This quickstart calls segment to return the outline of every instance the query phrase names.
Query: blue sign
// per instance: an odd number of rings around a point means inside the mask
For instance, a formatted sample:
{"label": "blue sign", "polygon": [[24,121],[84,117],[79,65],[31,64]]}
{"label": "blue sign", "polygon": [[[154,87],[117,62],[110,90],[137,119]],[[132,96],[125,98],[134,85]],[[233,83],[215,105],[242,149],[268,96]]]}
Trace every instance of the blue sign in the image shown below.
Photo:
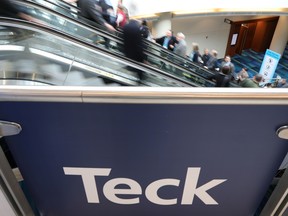
{"label": "blue sign", "polygon": [[[23,130],[19,135],[7,137],[7,142],[23,176],[32,198],[42,215],[72,216],[117,215],[136,216],[158,215],[173,216],[177,215],[186,216],[190,215],[221,216],[225,215],[242,216],[250,216],[255,213],[288,149],[287,142],[276,137],[275,130],[288,121],[282,117],[287,115],[288,106],[254,105],[237,105],[149,104],[110,104],[49,102],[1,102],[0,118],[19,123]],[[265,116],[265,122],[259,124],[260,116]]]}
{"label": "blue sign", "polygon": [[263,76],[263,79],[260,85],[263,85],[267,83],[271,83],[279,61],[281,57],[281,55],[280,54],[268,49],[267,48],[261,67],[259,73],[260,74]]}

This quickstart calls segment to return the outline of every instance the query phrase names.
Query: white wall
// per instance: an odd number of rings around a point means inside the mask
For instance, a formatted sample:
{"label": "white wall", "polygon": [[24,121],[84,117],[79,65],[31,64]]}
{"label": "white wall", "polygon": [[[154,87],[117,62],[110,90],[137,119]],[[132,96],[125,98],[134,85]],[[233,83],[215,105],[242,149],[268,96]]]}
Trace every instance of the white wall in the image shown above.
{"label": "white wall", "polygon": [[169,13],[164,13],[155,21],[153,21],[152,28],[152,34],[154,38],[157,38],[162,36],[166,34],[167,30],[168,30],[172,29],[171,14]]}
{"label": "white wall", "polygon": [[[242,21],[262,18],[266,18],[269,16],[204,16],[202,17],[196,17],[174,18],[170,18],[171,24],[171,28],[175,35],[179,32],[183,32],[186,37],[187,47],[187,56],[191,52],[192,46],[192,42],[195,42],[199,44],[200,52],[202,54],[204,49],[208,48],[209,50],[214,49],[218,51],[218,58],[223,58],[225,54],[229,35],[230,31],[230,24],[224,23],[224,17],[234,21]],[[157,25],[157,21],[153,21],[152,36],[157,37],[164,36],[168,29],[159,28]]]}
{"label": "white wall", "polygon": [[227,43],[230,30],[230,25],[224,22],[225,17],[219,16],[211,16],[209,17],[202,17],[186,18],[182,18],[172,19],[172,29],[176,35],[177,32],[183,32],[186,37],[187,47],[187,54],[191,53],[192,46],[192,42],[195,42],[199,44],[200,52],[202,55],[204,48],[208,48],[210,50],[215,48],[218,52],[218,58],[223,58],[225,54],[226,48]]}
{"label": "white wall", "polygon": [[288,8],[288,0],[276,0],[270,1],[256,0],[250,1],[252,0],[207,0],[203,1],[179,0],[147,0],[143,1],[137,0],[123,0],[123,4],[129,9],[131,16],[141,15],[153,13],[166,12],[176,11],[203,10],[209,10],[213,8],[230,8],[245,9],[257,11],[261,11],[270,8]]}
{"label": "white wall", "polygon": [[288,17],[286,16],[280,16],[278,22],[278,23],[273,36],[269,49],[274,51],[282,55],[283,55],[284,52],[286,47],[288,34]]}

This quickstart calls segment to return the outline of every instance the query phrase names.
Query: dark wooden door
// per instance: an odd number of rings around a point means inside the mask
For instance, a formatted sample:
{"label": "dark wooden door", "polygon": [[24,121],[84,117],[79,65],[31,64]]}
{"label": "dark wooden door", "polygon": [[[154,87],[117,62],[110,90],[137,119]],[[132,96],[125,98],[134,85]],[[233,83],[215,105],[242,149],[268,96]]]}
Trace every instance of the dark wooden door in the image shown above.
{"label": "dark wooden door", "polygon": [[[273,18],[268,18],[252,20],[248,20],[236,22],[232,22],[231,25],[230,32],[226,49],[226,55],[232,56],[236,54],[241,54],[243,50],[249,49],[253,49],[253,50],[258,52],[262,52],[269,48],[279,17],[271,17]],[[231,43],[235,34],[237,34],[237,40],[236,44]]]}

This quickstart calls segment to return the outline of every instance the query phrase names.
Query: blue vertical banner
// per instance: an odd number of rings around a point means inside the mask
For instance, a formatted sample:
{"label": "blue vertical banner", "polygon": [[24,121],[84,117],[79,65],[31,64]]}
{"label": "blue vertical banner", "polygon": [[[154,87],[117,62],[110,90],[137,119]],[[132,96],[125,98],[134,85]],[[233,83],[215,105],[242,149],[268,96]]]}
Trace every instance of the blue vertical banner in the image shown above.
{"label": "blue vertical banner", "polygon": [[263,81],[259,84],[262,85],[271,82],[273,77],[279,61],[281,57],[281,55],[280,54],[268,49],[267,48],[261,67],[259,73],[260,74],[263,76]]}

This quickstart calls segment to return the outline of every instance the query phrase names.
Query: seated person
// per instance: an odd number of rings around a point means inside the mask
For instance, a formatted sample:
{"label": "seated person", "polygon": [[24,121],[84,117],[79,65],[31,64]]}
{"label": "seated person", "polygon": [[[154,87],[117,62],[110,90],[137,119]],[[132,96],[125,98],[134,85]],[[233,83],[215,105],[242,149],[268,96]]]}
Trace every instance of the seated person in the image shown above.
{"label": "seated person", "polygon": [[288,84],[286,80],[287,79],[280,79],[278,82],[276,87],[279,88],[288,88]]}
{"label": "seated person", "polygon": [[240,81],[244,81],[240,79],[244,79],[243,78],[242,74],[244,74],[248,77],[249,77],[248,73],[248,69],[245,67],[243,67],[240,72],[236,73],[233,74],[235,80],[239,83]]}
{"label": "seated person", "polygon": [[240,81],[239,85],[242,87],[258,88],[260,87],[259,84],[262,80],[263,78],[261,74],[257,74],[252,78],[254,79],[250,79],[246,76],[247,77],[242,80],[244,81]]}

